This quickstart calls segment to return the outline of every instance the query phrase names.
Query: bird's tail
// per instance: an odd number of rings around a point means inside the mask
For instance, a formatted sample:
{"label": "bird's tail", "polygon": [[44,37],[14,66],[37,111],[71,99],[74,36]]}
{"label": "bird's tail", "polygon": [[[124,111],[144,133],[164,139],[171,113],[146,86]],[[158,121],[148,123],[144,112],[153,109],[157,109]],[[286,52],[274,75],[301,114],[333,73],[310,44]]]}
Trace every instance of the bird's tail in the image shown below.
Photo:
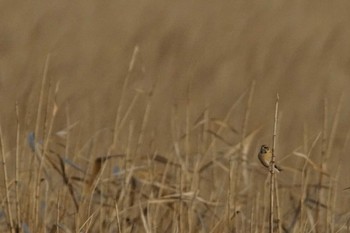
{"label": "bird's tail", "polygon": [[275,166],[274,166],[277,171],[279,172],[283,171],[283,169],[275,164]]}

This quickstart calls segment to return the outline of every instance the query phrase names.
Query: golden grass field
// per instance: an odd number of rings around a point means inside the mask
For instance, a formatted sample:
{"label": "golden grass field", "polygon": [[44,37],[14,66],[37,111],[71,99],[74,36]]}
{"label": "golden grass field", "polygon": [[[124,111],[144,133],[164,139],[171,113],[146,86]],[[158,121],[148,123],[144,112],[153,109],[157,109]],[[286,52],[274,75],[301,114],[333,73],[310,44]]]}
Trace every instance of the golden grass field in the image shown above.
{"label": "golden grass field", "polygon": [[[219,233],[229,232],[350,232],[349,146],[350,132],[350,2],[346,1],[192,1],[86,1],[0,1],[0,145],[1,149],[0,196],[0,232],[187,232]],[[276,96],[280,96],[277,138],[275,151],[277,163],[285,169],[276,176],[277,190],[275,194],[274,229],[269,229],[269,172],[258,162],[257,155],[261,144],[272,145]]]}

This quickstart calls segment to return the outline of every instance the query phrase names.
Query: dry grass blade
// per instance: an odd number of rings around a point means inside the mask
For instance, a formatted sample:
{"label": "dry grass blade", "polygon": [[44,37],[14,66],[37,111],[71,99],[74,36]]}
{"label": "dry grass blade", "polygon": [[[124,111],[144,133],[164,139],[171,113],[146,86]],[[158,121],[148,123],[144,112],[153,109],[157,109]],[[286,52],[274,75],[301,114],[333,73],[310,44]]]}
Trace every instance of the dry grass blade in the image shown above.
{"label": "dry grass blade", "polygon": [[200,203],[210,206],[224,206],[224,203],[211,202],[211,201],[206,200],[203,198],[199,196],[194,192],[184,192],[182,193],[177,193],[163,196],[156,199],[151,199],[150,198],[149,203],[155,204],[160,203],[172,203],[180,200],[183,201],[190,201],[195,200],[199,202]]}
{"label": "dry grass blade", "polygon": [[130,73],[133,69],[134,67],[135,61],[139,52],[139,47],[137,46],[135,46],[131,58],[129,65],[127,74],[124,80],[119,102],[115,119],[114,128],[113,142],[112,143],[111,148],[113,148],[116,146],[118,137],[120,132],[120,127],[121,127],[120,123],[122,118],[122,114],[121,113],[125,97],[126,91],[127,86],[130,78]]}
{"label": "dry grass blade", "polygon": [[323,170],[322,169],[322,168],[314,162],[306,155],[300,152],[293,152],[293,154],[306,160],[307,163],[310,164],[313,169],[329,177],[330,177],[330,174],[327,172]]}
{"label": "dry grass blade", "polygon": [[74,123],[59,131],[54,134],[62,138],[66,137],[69,132],[70,131],[74,128],[80,123],[78,121]]}
{"label": "dry grass blade", "polygon": [[146,233],[150,233],[151,232],[149,228],[149,224],[148,224],[145,216],[144,211],[141,205],[141,202],[139,202],[139,209],[143,225],[144,229]]}
{"label": "dry grass blade", "polygon": [[[222,152],[219,152],[220,156],[221,157],[217,159],[229,159],[229,156],[232,155],[236,154],[241,148],[241,144],[242,142],[245,146],[245,148],[249,148],[253,140],[262,129],[263,127],[261,126],[256,129],[247,136],[246,137],[243,141],[235,145],[229,147],[229,148]],[[201,162],[204,163],[200,168],[199,166],[198,172],[201,173],[203,172],[215,163],[216,163],[215,160],[211,159],[207,163]],[[213,135],[217,136],[218,140],[219,139],[222,137],[213,133]]]}
{"label": "dry grass blade", "polygon": [[74,189],[72,183],[70,181],[70,177],[67,175],[66,170],[65,163],[61,157],[61,156],[58,155],[59,163],[61,168],[61,172],[60,173],[64,182],[64,184],[68,187],[69,193],[73,201],[76,210],[78,213],[79,207],[79,205],[75,195]]}
{"label": "dry grass blade", "polygon": [[112,158],[126,157],[124,156],[126,155],[122,154],[120,155],[113,155],[97,157],[94,161],[91,174],[86,183],[87,183],[88,187],[91,188],[93,184],[97,182],[100,173],[103,167],[103,164],[108,160]]}

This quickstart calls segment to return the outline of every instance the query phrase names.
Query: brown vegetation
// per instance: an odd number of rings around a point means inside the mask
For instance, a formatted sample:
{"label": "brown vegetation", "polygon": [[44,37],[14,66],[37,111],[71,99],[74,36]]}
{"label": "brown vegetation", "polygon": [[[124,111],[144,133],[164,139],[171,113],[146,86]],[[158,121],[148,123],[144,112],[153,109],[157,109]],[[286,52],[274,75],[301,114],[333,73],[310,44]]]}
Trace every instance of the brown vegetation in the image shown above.
{"label": "brown vegetation", "polygon": [[[349,129],[350,51],[349,2],[283,1],[262,2],[258,1],[113,1],[82,1],[1,1],[0,6],[0,140],[2,166],[0,174],[0,232],[245,232],[269,232],[269,221],[277,232],[349,232],[349,192],[350,182],[348,171]],[[265,144],[274,145],[276,160],[283,168],[283,172],[274,174],[276,189],[271,189],[268,170],[257,162],[258,146]],[[280,95],[277,131],[274,132],[276,92]],[[275,205],[270,209],[271,198]]]}

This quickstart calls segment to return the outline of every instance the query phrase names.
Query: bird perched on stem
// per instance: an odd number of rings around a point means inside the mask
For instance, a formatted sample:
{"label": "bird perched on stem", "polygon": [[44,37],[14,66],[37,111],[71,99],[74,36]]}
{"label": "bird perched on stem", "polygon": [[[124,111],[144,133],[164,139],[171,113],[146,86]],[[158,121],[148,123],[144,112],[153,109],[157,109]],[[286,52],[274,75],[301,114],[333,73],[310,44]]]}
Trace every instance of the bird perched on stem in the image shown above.
{"label": "bird perched on stem", "polygon": [[[258,157],[258,158],[262,164],[264,166],[268,168],[269,168],[271,159],[272,159],[272,150],[266,145],[262,145],[259,152]],[[279,166],[275,164],[274,167],[277,170],[275,171],[281,172],[282,170]]]}

